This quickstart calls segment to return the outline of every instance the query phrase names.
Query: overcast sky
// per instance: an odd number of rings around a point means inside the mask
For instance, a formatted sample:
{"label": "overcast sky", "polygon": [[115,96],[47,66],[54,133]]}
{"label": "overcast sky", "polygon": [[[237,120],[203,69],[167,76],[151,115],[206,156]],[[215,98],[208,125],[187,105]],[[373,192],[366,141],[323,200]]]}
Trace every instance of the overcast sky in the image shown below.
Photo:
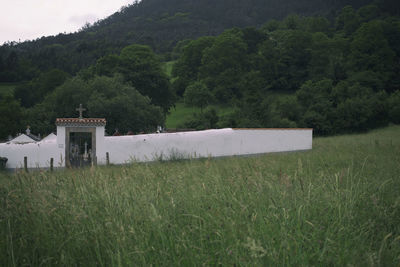
{"label": "overcast sky", "polygon": [[95,21],[106,17],[117,11],[122,7],[133,2],[133,0],[0,0],[0,45],[7,41],[22,41],[35,39],[42,36],[55,35],[62,32],[73,32],[81,28],[87,22],[93,23]]}

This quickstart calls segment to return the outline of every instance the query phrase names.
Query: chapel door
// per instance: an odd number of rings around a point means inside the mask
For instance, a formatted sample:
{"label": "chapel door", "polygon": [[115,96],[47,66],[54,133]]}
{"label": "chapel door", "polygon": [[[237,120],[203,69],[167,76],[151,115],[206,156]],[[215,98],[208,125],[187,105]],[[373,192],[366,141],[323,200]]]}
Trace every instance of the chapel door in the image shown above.
{"label": "chapel door", "polygon": [[90,166],[92,162],[93,157],[92,148],[92,132],[71,132],[69,138],[69,162],[71,167],[79,167]]}

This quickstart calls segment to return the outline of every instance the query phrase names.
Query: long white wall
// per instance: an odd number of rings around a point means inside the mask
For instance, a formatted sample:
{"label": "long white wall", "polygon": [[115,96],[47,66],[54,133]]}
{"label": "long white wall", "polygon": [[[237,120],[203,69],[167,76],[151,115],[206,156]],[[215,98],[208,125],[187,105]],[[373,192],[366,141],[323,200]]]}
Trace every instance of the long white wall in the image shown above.
{"label": "long white wall", "polygon": [[179,157],[193,158],[243,155],[302,150],[312,149],[312,129],[222,129],[220,130],[211,130],[191,132],[171,133],[140,135],[133,136],[105,137],[103,149],[98,151],[97,155],[99,164],[104,164],[106,160],[105,155],[108,151],[110,158],[110,163],[117,164],[125,163],[131,161],[153,161],[161,158],[168,159]]}
{"label": "long white wall", "polygon": [[[153,161],[161,158],[166,160],[174,158],[191,158],[230,156],[303,150],[312,149],[312,129],[231,129],[209,130],[192,132],[170,133],[112,137],[103,137],[104,129],[97,129],[96,151],[98,164],[106,164],[106,155],[108,151],[111,164],[121,164],[133,161]],[[4,143],[0,144],[0,157],[8,157],[7,168],[23,168],[24,156],[28,157],[28,168],[46,168],[50,166],[50,158],[54,158],[54,167],[65,167],[65,136],[59,130],[57,138],[40,142],[25,144],[16,144]]]}
{"label": "long white wall", "polygon": [[64,167],[65,165],[64,155],[59,153],[59,149],[57,148],[57,144],[56,139],[50,141],[38,142],[24,144],[20,144],[4,143],[0,144],[0,157],[5,157],[9,159],[6,164],[6,168],[24,168],[24,157],[27,157],[28,162],[28,168],[50,168],[50,159],[53,158],[54,160],[54,167]]}

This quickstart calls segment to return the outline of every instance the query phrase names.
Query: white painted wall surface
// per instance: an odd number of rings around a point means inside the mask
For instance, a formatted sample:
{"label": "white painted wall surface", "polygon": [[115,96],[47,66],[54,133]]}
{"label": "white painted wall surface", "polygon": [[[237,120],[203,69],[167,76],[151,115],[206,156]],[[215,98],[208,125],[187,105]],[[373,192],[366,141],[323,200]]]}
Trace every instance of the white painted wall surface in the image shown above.
{"label": "white painted wall surface", "polygon": [[[99,127],[96,127],[96,156],[98,157],[102,155],[105,157],[106,152],[105,149],[105,127],[103,126]],[[101,162],[98,161],[99,164],[101,164]],[[105,161],[104,162],[105,164]]]}
{"label": "white painted wall surface", "polygon": [[212,157],[243,155],[277,152],[304,150],[312,149],[312,129],[248,129],[244,130],[230,129],[221,129],[219,130],[211,130],[192,132],[153,134],[131,136],[105,137],[104,144],[104,150],[98,153],[98,164],[104,164],[106,160],[105,152],[109,152],[110,158],[110,163],[116,164],[120,164],[132,161],[151,161],[159,159],[161,155],[166,159],[176,157],[191,157],[198,158],[211,156]]}
{"label": "white painted wall surface", "polygon": [[66,131],[65,126],[57,126],[56,145],[57,154],[63,159],[62,166],[63,167],[67,166],[66,165],[65,158],[65,146],[66,146],[65,142],[66,138],[65,139]]}
{"label": "white painted wall surface", "polygon": [[[150,161],[157,160],[162,156],[165,160],[176,157],[194,158],[242,155],[303,150],[312,149],[312,129],[227,129],[174,133],[151,134],[130,136],[104,137],[104,127],[99,127],[96,131],[96,148],[98,164],[106,164],[106,151],[110,156],[110,163],[121,164],[133,161]],[[58,135],[50,140],[21,145],[8,143],[0,144],[0,157],[8,157],[7,168],[16,168],[23,167],[24,156],[28,156],[28,168],[50,167],[50,158],[54,158],[54,167],[65,167],[65,129],[57,128]]]}
{"label": "white painted wall surface", "polygon": [[54,158],[54,167],[61,167],[65,166],[64,160],[64,156],[60,154],[57,148],[57,139],[53,137],[53,139],[40,142],[25,144],[0,143],[0,157],[5,157],[9,159],[6,164],[6,168],[24,168],[24,157],[26,156],[28,159],[28,168],[50,168],[50,158]]}

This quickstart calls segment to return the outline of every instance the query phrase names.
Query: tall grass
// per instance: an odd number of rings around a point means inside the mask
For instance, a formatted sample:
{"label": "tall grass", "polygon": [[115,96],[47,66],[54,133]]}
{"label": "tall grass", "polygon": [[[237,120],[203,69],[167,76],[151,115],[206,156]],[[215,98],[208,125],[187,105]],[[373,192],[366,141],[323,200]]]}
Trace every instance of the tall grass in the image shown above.
{"label": "tall grass", "polygon": [[400,126],[394,126],[366,134],[314,139],[314,149],[308,152],[273,154],[251,157],[238,157],[218,159],[191,160],[61,171],[52,173],[42,172],[26,174],[2,175],[0,182],[1,207],[0,212],[0,266],[25,265],[80,265],[84,266],[137,265],[160,265],[165,266],[190,265],[273,265],[398,266],[400,262]]}

